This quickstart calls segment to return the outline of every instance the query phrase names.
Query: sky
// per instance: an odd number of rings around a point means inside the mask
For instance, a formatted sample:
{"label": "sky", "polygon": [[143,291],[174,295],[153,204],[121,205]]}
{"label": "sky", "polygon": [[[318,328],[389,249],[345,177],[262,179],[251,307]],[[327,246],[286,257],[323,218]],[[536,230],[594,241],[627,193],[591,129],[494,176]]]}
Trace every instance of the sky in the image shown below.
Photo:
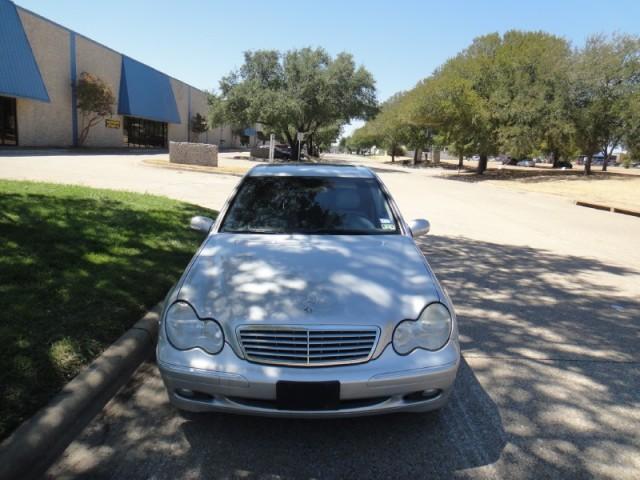
{"label": "sky", "polygon": [[640,34],[640,0],[483,0],[440,0],[329,0],[299,1],[217,0],[115,0],[103,1],[71,0],[13,0],[17,4],[201,89],[216,89],[220,78],[241,65],[245,50],[270,49],[285,50],[310,46],[323,47],[333,54],[345,51],[352,53],[357,63],[365,66],[375,77],[379,101],[384,100],[396,92],[409,89],[449,58],[470,44],[475,37],[492,32],[503,33],[511,29],[543,30],[563,37],[579,47],[590,34],[615,32]]}

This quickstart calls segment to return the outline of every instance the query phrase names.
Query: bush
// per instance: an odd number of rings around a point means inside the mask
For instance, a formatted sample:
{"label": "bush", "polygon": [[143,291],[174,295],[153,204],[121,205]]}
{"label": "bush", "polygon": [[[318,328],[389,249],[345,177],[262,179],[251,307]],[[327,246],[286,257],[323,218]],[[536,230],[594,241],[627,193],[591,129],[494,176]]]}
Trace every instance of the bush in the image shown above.
{"label": "bush", "polygon": [[621,154],[620,153],[620,158],[622,166],[627,169],[631,167],[632,163],[632,160],[630,155],[628,154],[623,154],[625,153]]}

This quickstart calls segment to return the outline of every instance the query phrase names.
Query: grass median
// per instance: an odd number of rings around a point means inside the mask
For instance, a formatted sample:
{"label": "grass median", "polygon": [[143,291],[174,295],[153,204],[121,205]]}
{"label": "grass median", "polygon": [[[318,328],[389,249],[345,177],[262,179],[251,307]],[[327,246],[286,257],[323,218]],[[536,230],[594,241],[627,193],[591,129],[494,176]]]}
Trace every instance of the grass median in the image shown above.
{"label": "grass median", "polygon": [[0,338],[0,440],[57,393],[62,386],[139,319],[142,314],[160,300],[179,277],[202,239],[202,235],[188,229],[189,217],[198,214],[215,216],[216,212],[192,205],[156,196],[72,186],[0,180]]}

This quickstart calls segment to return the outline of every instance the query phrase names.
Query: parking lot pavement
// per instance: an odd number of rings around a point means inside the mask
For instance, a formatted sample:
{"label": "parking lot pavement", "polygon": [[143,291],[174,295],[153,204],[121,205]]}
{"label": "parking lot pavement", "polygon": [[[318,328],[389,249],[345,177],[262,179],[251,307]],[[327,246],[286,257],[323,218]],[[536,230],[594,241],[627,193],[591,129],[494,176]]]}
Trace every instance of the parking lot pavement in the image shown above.
{"label": "parking lot pavement", "polygon": [[[48,473],[53,477],[118,478],[357,478],[361,477],[554,478],[640,479],[640,288],[640,219],[581,208],[559,198],[443,179],[434,172],[409,172],[379,171],[407,219],[425,217],[432,221],[432,232],[419,243],[457,308],[464,359],[451,402],[440,414],[404,415],[325,421],[280,420],[218,415],[182,416],[170,406],[154,363],[145,363],[128,385],[83,432]],[[0,158],[0,175],[112,187],[149,191],[219,209],[238,177],[152,169],[124,156],[94,167],[95,160],[59,160],[64,174],[45,160],[31,160],[29,169],[15,170],[21,163]]]}
{"label": "parking lot pavement", "polygon": [[240,478],[559,478],[636,478],[639,469],[637,424],[640,420],[637,406],[640,372],[637,366],[622,366],[605,363],[578,365],[561,362],[476,358],[463,363],[451,401],[441,413],[405,414],[323,421],[274,419],[216,414],[178,414],[168,403],[158,371],[153,363],[144,364],[128,385],[69,448],[48,474],[52,478],[151,478],[155,479]]}

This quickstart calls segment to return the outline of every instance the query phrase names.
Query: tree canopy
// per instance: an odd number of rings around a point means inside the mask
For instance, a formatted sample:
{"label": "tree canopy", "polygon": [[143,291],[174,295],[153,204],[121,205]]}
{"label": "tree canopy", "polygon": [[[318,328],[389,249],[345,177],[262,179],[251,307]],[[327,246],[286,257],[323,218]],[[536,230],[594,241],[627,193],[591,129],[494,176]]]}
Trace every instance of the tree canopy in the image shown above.
{"label": "tree canopy", "polygon": [[377,110],[375,83],[372,75],[362,66],[357,67],[351,54],[341,53],[333,57],[321,48],[303,48],[282,53],[274,50],[245,51],[244,65],[220,80],[220,93],[210,98],[210,120],[213,126],[228,123],[238,128],[258,124],[269,133],[275,133],[286,139],[293,149],[297,149],[296,135],[301,131],[313,139],[321,130],[324,143],[328,128],[339,134],[339,128],[353,119],[369,119]]}
{"label": "tree canopy", "polygon": [[603,170],[607,169],[607,161],[613,149],[630,136],[625,136],[625,129],[629,124],[628,120],[633,114],[633,103],[640,93],[640,38],[626,35],[616,35],[610,38],[600,35],[589,37],[584,48],[576,53],[572,67],[571,90],[573,120],[575,125],[575,142],[581,152],[588,157],[586,172],[590,172],[590,162],[593,154],[601,152],[605,155]]}
{"label": "tree canopy", "polygon": [[77,108],[80,112],[81,118],[81,130],[78,139],[78,143],[81,147],[85,142],[92,128],[96,126],[102,119],[113,114],[115,103],[115,97],[111,89],[106,83],[96,76],[87,72],[82,72],[79,77],[76,87],[77,101]]}
{"label": "tree canopy", "polygon": [[381,146],[390,150],[399,144],[418,149],[431,145],[449,147],[461,157],[479,154],[478,172],[482,173],[486,167],[488,156],[502,153],[518,158],[548,154],[555,163],[579,153],[590,157],[599,151],[605,154],[604,170],[607,159],[617,145],[624,144],[632,151],[638,151],[638,108],[640,85],[640,40],[636,35],[591,36],[583,47],[575,49],[564,39],[544,32],[509,31],[503,35],[495,33],[476,38],[469,47],[447,61],[409,91],[395,95],[382,105],[379,114],[354,133],[348,144],[365,144]]}

